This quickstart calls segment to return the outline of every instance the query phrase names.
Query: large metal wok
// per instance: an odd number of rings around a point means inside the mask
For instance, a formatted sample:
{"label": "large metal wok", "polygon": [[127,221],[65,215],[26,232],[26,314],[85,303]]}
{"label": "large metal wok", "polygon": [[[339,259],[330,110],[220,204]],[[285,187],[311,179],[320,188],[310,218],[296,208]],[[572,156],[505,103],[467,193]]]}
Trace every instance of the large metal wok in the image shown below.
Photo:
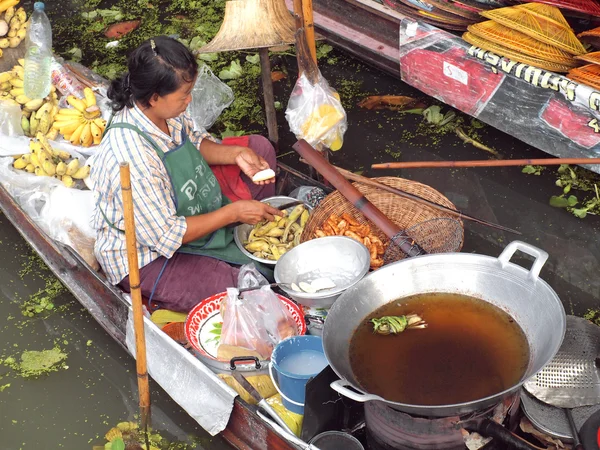
{"label": "large metal wok", "polygon": [[[564,309],[557,295],[548,284],[539,278],[540,271],[548,257],[547,253],[523,242],[515,241],[507,246],[498,258],[483,255],[455,253],[428,255],[407,259],[388,265],[369,275],[342,294],[330,310],[325,323],[323,336],[325,353],[333,369],[341,379],[330,386],[343,395],[359,402],[380,401],[398,410],[411,414],[442,417],[460,415],[492,406],[518,390],[526,380],[544,367],[554,356],[561,345],[566,329],[566,317]],[[349,358],[350,340],[359,324],[370,314],[383,305],[401,298],[417,294],[434,292],[454,293],[472,296],[491,303],[510,314],[524,330],[530,349],[530,360],[528,368],[520,381],[508,389],[495,395],[464,403],[429,406],[415,405],[390,401],[364,391],[354,375]],[[518,250],[534,257],[535,261],[529,271],[511,262],[512,255]]]}

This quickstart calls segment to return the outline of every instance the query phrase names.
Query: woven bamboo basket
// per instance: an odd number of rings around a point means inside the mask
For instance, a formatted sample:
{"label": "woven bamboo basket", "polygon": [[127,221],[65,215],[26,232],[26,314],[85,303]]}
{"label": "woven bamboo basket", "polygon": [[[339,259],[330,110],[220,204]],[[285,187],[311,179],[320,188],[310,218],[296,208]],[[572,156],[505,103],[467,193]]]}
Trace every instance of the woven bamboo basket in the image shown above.
{"label": "woven bamboo basket", "polygon": [[[353,185],[375,206],[379,209],[394,223],[404,230],[432,219],[441,218],[449,218],[456,219],[456,217],[435,208],[355,181]],[[389,242],[388,238],[338,191],[334,191],[319,203],[312,213],[301,237],[301,243],[315,238],[315,231],[333,214],[340,216],[344,213],[348,213],[363,225],[368,224],[371,228],[371,232],[382,240],[386,247]],[[397,177],[381,177],[374,180],[449,208],[456,209],[452,202],[439,192],[431,187],[421,183]],[[461,250],[464,239],[464,224],[459,220],[461,230],[460,243],[456,252]],[[440,221],[439,227],[451,226],[445,221]],[[435,233],[443,236],[447,233]],[[454,228],[448,234],[453,233]]]}

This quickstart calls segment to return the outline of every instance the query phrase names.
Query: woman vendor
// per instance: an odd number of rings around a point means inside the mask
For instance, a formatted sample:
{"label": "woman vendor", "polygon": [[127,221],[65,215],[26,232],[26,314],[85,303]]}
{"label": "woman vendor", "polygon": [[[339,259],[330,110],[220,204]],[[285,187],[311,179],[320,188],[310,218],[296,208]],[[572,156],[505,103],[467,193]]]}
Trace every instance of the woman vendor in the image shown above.
{"label": "woman vendor", "polygon": [[[119,162],[127,161],[130,166],[142,295],[149,298],[152,304],[172,310],[186,312],[203,299],[237,285],[238,266],[252,261],[240,252],[233,240],[233,228],[227,226],[237,222],[253,224],[263,220],[272,220],[279,211],[257,200],[274,195],[274,178],[256,183],[250,180],[256,173],[269,168],[275,169],[275,152],[268,140],[260,136],[248,136],[246,145],[226,145],[218,143],[207,132],[194,130],[192,119],[185,114],[198,73],[198,67],[193,55],[183,44],[169,37],[157,37],[143,43],[128,57],[128,72],[112,83],[108,91],[113,114],[92,165],[90,177],[96,204],[92,221],[97,233],[95,254],[109,281],[130,292],[119,168]],[[242,186],[240,197],[245,199],[232,202],[223,193],[211,167],[235,169],[218,172],[229,174],[219,180],[229,186]],[[239,193],[240,189],[226,191]]]}

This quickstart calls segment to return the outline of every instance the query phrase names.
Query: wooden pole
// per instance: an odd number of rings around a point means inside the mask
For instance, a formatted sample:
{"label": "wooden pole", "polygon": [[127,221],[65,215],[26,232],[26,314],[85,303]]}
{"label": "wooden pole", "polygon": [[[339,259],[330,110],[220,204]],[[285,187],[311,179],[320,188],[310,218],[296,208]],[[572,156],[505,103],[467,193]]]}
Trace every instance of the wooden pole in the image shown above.
{"label": "wooden pole", "polygon": [[[299,30],[304,28],[303,7],[303,0],[293,0],[293,16],[294,14],[296,32]],[[297,51],[298,76],[302,75],[303,69],[303,63],[301,59],[301,54],[300,56]],[[298,34],[296,33],[296,48],[298,48]]]}
{"label": "wooden pole", "polygon": [[302,0],[303,21],[303,25],[308,45],[313,62],[317,65],[316,50],[315,33],[314,29],[313,10],[312,0]]}
{"label": "wooden pole", "polygon": [[396,162],[373,164],[371,169],[393,169],[416,168],[460,168],[483,167],[503,167],[514,166],[537,165],[551,165],[574,164],[582,165],[589,164],[600,164],[600,158],[544,158],[542,159],[529,159],[507,160],[484,160],[462,161],[430,161],[408,162]]}
{"label": "wooden pole", "polygon": [[261,68],[261,72],[266,119],[269,138],[276,147],[278,146],[278,131],[274,100],[273,85],[271,75],[271,68],[268,51],[268,48],[260,48],[259,51]]}
{"label": "wooden pole", "polygon": [[125,233],[129,270],[129,280],[133,311],[136,351],[136,367],[138,380],[139,402],[142,428],[147,431],[150,421],[150,399],[149,380],[147,370],[145,337],[144,328],[141,290],[135,229],[135,225],[129,165],[127,162],[120,162],[120,176],[124,209]]}

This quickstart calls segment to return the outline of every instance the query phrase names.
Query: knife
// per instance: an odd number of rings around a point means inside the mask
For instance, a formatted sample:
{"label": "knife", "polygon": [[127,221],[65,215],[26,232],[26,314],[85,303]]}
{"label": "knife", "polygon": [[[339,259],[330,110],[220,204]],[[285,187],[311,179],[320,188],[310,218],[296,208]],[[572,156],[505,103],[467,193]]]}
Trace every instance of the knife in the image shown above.
{"label": "knife", "polygon": [[260,394],[248,381],[243,374],[236,370],[232,370],[231,373],[234,378],[251,396],[257,403],[259,408],[263,409],[267,413],[282,427],[288,432],[295,436],[295,434],[289,427],[286,423],[266,401]]}
{"label": "knife", "polygon": [[[281,211],[283,211],[289,208],[303,204],[305,204],[305,202],[300,200],[296,200],[296,201],[289,202],[284,204],[277,207],[275,207]],[[241,222],[236,222],[231,224],[227,225],[227,228],[234,228],[238,226],[244,224]]]}

